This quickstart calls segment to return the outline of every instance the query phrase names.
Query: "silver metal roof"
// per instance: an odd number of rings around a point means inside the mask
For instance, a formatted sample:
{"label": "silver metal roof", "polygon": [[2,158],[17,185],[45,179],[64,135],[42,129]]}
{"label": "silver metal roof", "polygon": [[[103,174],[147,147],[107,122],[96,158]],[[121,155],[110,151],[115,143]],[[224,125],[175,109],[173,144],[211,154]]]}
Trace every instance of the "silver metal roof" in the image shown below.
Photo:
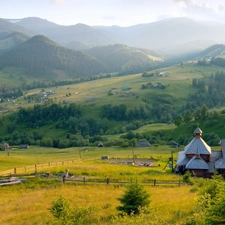
{"label": "silver metal roof", "polygon": [[190,160],[190,158],[187,158],[184,151],[180,151],[178,154],[177,164],[178,166],[182,165],[186,165]]}
{"label": "silver metal roof", "polygon": [[186,166],[186,169],[200,169],[209,170],[209,165],[199,156],[193,156]]}
{"label": "silver metal roof", "polygon": [[184,151],[180,151],[179,153],[178,151],[177,165],[179,165],[182,160],[186,157]]}
{"label": "silver metal roof", "polygon": [[222,156],[222,152],[220,151],[212,151],[212,153],[210,157],[210,161],[214,162],[221,158]]}
{"label": "silver metal roof", "polygon": [[221,140],[222,150],[222,156],[225,161],[225,139],[223,139]]}
{"label": "silver metal roof", "polygon": [[195,129],[194,134],[198,134],[198,132],[201,136],[202,134],[202,130],[200,128],[196,128],[196,131]]}
{"label": "silver metal roof", "polygon": [[191,142],[184,148],[185,154],[202,154],[211,155],[211,147],[206,144],[206,143],[201,137],[197,138],[195,138],[197,137],[193,138]]}

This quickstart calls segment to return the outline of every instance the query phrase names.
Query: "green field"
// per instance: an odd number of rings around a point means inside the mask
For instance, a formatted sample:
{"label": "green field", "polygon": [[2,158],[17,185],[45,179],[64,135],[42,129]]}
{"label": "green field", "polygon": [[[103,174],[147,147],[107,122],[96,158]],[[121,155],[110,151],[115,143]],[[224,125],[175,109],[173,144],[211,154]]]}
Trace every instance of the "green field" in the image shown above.
{"label": "green field", "polygon": [[[179,181],[182,177],[171,172],[171,168],[165,167],[173,149],[167,146],[163,146],[156,149],[152,148],[135,148],[134,151],[138,159],[151,158],[156,160],[153,167],[149,167],[115,164],[99,159],[103,155],[108,155],[111,159],[116,158],[132,158],[132,150],[120,148],[82,148],[60,149],[36,148],[32,147],[28,150],[21,150],[15,149],[9,150],[9,155],[5,152],[0,152],[0,160],[1,162],[0,171],[6,170],[12,167],[20,167],[37,164],[37,159],[40,163],[52,162],[75,159],[82,157],[83,161],[76,162],[72,165],[57,166],[43,169],[38,172],[38,177],[32,176],[20,184],[12,186],[5,186],[0,188],[1,200],[0,208],[1,212],[1,224],[8,224],[12,225],[17,224],[53,224],[53,218],[49,211],[52,202],[57,200],[61,196],[69,201],[72,206],[85,208],[92,207],[95,212],[90,214],[91,220],[91,224],[124,224],[124,219],[118,219],[111,221],[111,217],[117,217],[118,213],[115,207],[119,205],[117,198],[121,196],[125,190],[123,185],[103,184],[95,184],[69,183],[62,184],[62,182],[60,174],[67,169],[74,175],[88,178],[101,178],[120,179],[125,180],[136,179],[143,180],[150,179]],[[185,185],[156,185],[150,184],[144,187],[150,194],[151,206],[151,213],[140,219],[141,221],[150,219],[154,221],[154,224],[182,224],[191,213],[196,193],[193,186]],[[51,173],[48,179],[40,175],[48,171]],[[176,159],[178,149],[175,150],[174,157]],[[128,217],[126,222],[131,224]],[[195,189],[198,189],[196,185]]]}
{"label": "green field", "polygon": [[[143,103],[143,98],[146,98],[150,101],[158,96],[162,96],[176,102],[177,105],[182,105],[189,93],[196,90],[191,86],[193,78],[198,78],[209,77],[213,71],[214,72],[224,70],[221,68],[216,68],[212,66],[205,67],[191,64],[184,64],[183,68],[179,65],[153,71],[150,73],[159,72],[167,72],[170,74],[166,77],[142,77],[142,74],[131,75],[101,79],[77,84],[56,87],[46,88],[45,91],[50,90],[54,90],[56,93],[47,97],[58,103],[63,102],[63,100],[67,100],[72,103],[73,102],[87,106],[87,110],[93,107],[97,111],[100,106],[104,104],[111,104],[116,105],[126,103],[130,108]],[[18,105],[23,107],[32,106],[35,102],[28,103],[22,96],[13,102],[3,103],[8,107],[14,110],[18,108]],[[148,83],[161,83],[165,85],[167,89],[158,89],[154,88],[142,89],[142,85]],[[10,70],[3,74],[1,83],[5,83],[10,84]],[[35,89],[27,92],[26,96],[32,95],[40,93],[41,89]],[[108,97],[108,92],[114,88],[117,89],[117,93]],[[129,88],[129,92],[123,91],[121,87],[126,86]],[[89,97],[94,97],[96,101],[88,101]],[[22,83],[18,78],[18,82]],[[30,81],[26,79],[28,83]],[[134,95],[131,93],[137,93]]]}

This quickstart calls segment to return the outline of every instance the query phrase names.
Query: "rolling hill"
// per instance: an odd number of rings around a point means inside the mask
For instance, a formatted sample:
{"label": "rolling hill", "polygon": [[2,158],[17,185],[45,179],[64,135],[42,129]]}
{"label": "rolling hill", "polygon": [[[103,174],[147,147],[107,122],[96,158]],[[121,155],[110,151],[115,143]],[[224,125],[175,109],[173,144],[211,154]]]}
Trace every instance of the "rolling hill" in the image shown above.
{"label": "rolling hill", "polygon": [[16,32],[12,32],[14,33],[11,33],[0,39],[0,54],[7,51],[8,50],[24,42],[30,38],[29,36],[23,33]]}
{"label": "rolling hill", "polygon": [[213,45],[208,48],[207,48],[199,54],[199,57],[218,57],[225,54],[225,45],[221,44],[215,44],[217,45]]}
{"label": "rolling hill", "polygon": [[51,77],[57,79],[56,73],[54,73],[54,70],[67,74],[68,77],[86,77],[98,74],[102,72],[106,71],[106,69],[101,62],[97,61],[96,59],[81,52],[65,48],[60,46],[56,43],[45,37],[40,35],[31,38],[25,42],[0,56],[0,69],[7,67],[26,68],[27,75],[35,77],[35,76],[40,77],[47,78]]}
{"label": "rolling hill", "polygon": [[158,63],[163,61],[163,60],[158,54],[154,52],[149,50],[143,49],[132,48],[128,46],[117,44],[114,45],[100,46],[84,50],[86,53],[96,58],[100,61],[104,63],[109,70],[109,71],[113,72],[122,71],[138,71],[148,70],[154,68],[158,65]]}

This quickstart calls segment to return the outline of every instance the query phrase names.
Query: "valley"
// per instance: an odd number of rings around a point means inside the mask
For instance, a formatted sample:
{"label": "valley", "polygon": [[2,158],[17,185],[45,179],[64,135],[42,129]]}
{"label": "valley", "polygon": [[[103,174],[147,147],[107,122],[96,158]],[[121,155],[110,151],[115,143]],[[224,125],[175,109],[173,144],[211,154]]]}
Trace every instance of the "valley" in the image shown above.
{"label": "valley", "polygon": [[[89,26],[81,23],[69,26],[58,25],[47,20],[35,17],[19,19],[0,19],[0,180],[24,179],[21,183],[0,186],[1,202],[1,224],[13,225],[22,224],[30,225],[37,224],[130,224],[149,224],[153,225],[164,224],[188,225],[193,224],[212,224],[225,216],[219,214],[224,203],[224,181],[216,171],[209,180],[198,177],[192,170],[187,170],[185,174],[179,174],[174,171],[179,156],[193,138],[193,131],[199,127],[203,132],[203,138],[214,152],[219,153],[221,140],[225,138],[224,126],[225,122],[225,47],[223,43],[224,31],[224,23],[205,23],[182,17],[166,19],[146,24],[139,24],[129,27],[109,26]],[[149,206],[141,208],[140,213],[122,214],[118,210],[123,195],[134,187],[141,192],[140,196],[136,192],[133,197],[149,196]],[[129,200],[125,198],[125,206],[131,207]],[[202,156],[200,153],[195,155],[199,160]],[[191,158],[188,154],[186,160]]]}

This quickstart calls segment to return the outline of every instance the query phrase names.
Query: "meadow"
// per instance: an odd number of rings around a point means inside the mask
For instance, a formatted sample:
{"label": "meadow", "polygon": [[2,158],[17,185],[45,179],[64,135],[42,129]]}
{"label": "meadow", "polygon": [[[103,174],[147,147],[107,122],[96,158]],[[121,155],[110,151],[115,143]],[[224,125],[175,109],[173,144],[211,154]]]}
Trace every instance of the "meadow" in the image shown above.
{"label": "meadow", "polygon": [[[55,224],[53,217],[49,210],[53,202],[57,200],[60,196],[64,198],[75,208],[87,208],[93,210],[90,214],[90,224],[135,224],[139,224],[138,220],[143,221],[149,221],[144,224],[182,224],[192,212],[197,194],[198,184],[201,180],[200,178],[195,185],[181,184],[168,184],[155,186],[151,184],[145,185],[146,190],[150,193],[150,211],[142,218],[129,220],[128,217],[125,223],[124,218],[119,218],[116,208],[120,204],[118,199],[125,192],[125,185],[107,184],[98,184],[67,182],[64,185],[60,175],[68,169],[70,173],[76,176],[95,177],[102,178],[134,180],[135,178],[141,181],[145,179],[170,180],[177,181],[183,177],[171,172],[171,168],[165,167],[172,151],[174,151],[174,158],[176,159],[177,153],[182,147],[178,149],[174,149],[169,146],[158,146],[160,147],[135,148],[134,151],[137,158],[155,159],[154,167],[148,167],[133,165],[113,164],[105,160],[100,159],[102,155],[107,155],[111,158],[132,158],[132,150],[127,148],[96,148],[92,147],[84,148],[55,149],[49,148],[38,148],[32,147],[27,150],[23,150],[15,149],[9,150],[9,155],[5,152],[0,152],[0,172],[15,166],[20,167],[36,164],[37,162],[41,163],[71,160],[71,159],[78,160],[82,157],[83,161],[77,161],[73,164],[47,168],[38,171],[38,176],[34,176],[34,172],[21,174],[28,178],[23,183],[12,186],[2,186],[0,189],[1,202],[0,200],[1,224],[11,225]],[[50,177],[48,178],[42,176],[46,171],[50,172]]]}
{"label": "meadow", "polygon": [[[138,74],[107,78],[95,80],[77,84],[46,88],[45,91],[50,90],[54,90],[56,93],[47,97],[57,103],[61,103],[65,100],[67,100],[71,103],[76,103],[87,107],[88,112],[92,106],[96,112],[92,112],[92,114],[98,112],[98,108],[105,104],[113,104],[117,105],[122,104],[125,102],[129,102],[129,107],[139,106],[140,102],[145,98],[149,98],[149,101],[156,98],[156,96],[167,96],[168,99],[178,102],[180,105],[184,103],[187,96],[195,89],[191,86],[193,78],[204,78],[208,77],[214,72],[223,70],[223,68],[210,66],[205,67],[190,63],[185,63],[182,67],[179,65],[151,71],[151,73],[168,72],[169,76],[163,77],[154,76],[152,77],[142,77],[142,74]],[[19,105],[24,107],[31,106],[37,102],[25,100],[24,96],[15,100],[15,102],[10,101],[3,104],[12,110],[16,110]],[[142,89],[142,85],[145,85],[149,83],[161,83],[165,85],[167,89],[150,88],[146,89]],[[3,73],[2,77],[2,84],[10,84],[10,70]],[[40,88],[30,90],[25,93],[25,96],[30,96],[39,94],[41,90]],[[113,89],[117,89],[117,93],[109,96],[108,92]],[[129,93],[122,90],[123,85],[129,88]],[[18,82],[22,83],[24,78],[18,76]],[[95,97],[95,101],[87,101],[91,97]],[[30,82],[28,78],[27,82]],[[135,95],[131,94],[135,92]],[[176,97],[179,96],[179,99]]]}

